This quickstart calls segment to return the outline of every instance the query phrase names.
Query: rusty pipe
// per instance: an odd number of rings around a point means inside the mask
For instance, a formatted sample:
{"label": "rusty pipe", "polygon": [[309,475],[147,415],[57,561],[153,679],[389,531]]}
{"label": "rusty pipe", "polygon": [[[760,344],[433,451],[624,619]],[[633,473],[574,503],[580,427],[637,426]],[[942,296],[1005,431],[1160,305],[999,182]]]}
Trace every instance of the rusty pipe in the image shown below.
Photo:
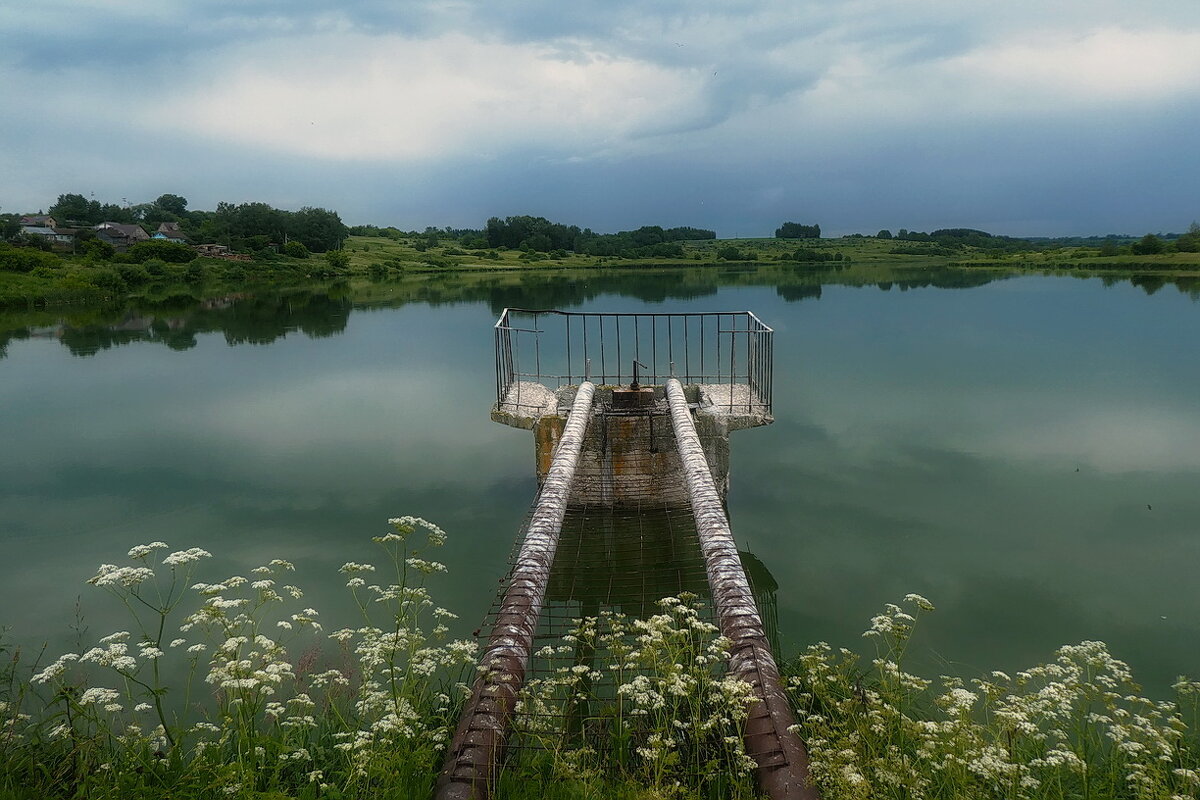
{"label": "rusty pipe", "polygon": [[730,640],[729,672],[752,686],[757,699],[749,711],[744,734],[746,751],[756,761],[760,788],[772,800],[819,800],[820,795],[811,782],[807,750],[793,727],[795,721],[750,587],[739,557],[725,511],[711,473],[680,382],[675,378],[668,379],[666,389],[671,416],[716,614],[722,634]]}
{"label": "rusty pipe", "polygon": [[522,688],[576,468],[591,411],[595,385],[585,380],[578,388],[562,434],[543,483],[520,550],[486,646],[479,663],[480,672],[446,753],[435,796],[439,800],[485,800],[489,795],[504,753],[518,694]]}

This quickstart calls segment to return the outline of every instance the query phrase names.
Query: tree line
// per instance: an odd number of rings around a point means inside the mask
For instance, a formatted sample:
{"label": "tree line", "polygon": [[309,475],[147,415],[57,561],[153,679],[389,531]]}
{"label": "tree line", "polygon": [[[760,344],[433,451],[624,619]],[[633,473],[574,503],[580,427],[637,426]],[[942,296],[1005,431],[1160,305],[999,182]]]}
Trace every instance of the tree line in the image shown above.
{"label": "tree line", "polygon": [[794,222],[784,222],[775,232],[775,238],[788,239],[804,239],[808,238],[819,239],[821,235],[820,224],[807,225]]}
{"label": "tree line", "polygon": [[689,240],[716,239],[716,233],[711,230],[689,227],[664,228],[656,225],[610,234],[597,233],[588,228],[553,222],[543,217],[527,216],[510,216],[503,219],[494,216],[488,220],[482,234],[487,247],[515,249],[549,253],[558,251],[597,256],[640,257],[682,257],[684,253],[680,242]]}
{"label": "tree line", "polygon": [[60,194],[48,212],[62,226],[92,226],[105,222],[140,225],[151,234],[163,222],[174,222],[191,241],[222,244],[237,250],[254,252],[287,242],[298,242],[311,252],[323,252],[338,248],[350,232],[336,211],[307,206],[295,211],[281,210],[262,202],[233,203],[220,201],[214,211],[189,210],[187,198],[176,194],[164,194],[150,202],[122,205],[101,202],[78,193]]}

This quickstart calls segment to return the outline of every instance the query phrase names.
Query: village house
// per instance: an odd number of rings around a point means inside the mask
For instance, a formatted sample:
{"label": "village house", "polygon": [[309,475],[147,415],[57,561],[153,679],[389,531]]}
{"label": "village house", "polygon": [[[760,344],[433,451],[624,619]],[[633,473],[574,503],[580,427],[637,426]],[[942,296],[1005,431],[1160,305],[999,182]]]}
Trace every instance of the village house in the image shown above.
{"label": "village house", "polygon": [[105,222],[95,226],[96,235],[97,239],[106,242],[119,251],[123,251],[129,247],[141,241],[147,241],[151,237],[139,225]]}
{"label": "village house", "polygon": [[52,229],[58,227],[58,223],[53,216],[37,214],[39,215],[24,215],[20,217],[19,224],[24,227],[30,227],[47,228]]}
{"label": "village house", "polygon": [[68,229],[59,229],[43,226],[23,226],[21,228],[21,234],[30,237],[34,236],[43,237],[55,245],[64,245],[68,247],[73,244],[75,231]]}
{"label": "village house", "polygon": [[159,225],[157,231],[150,237],[154,240],[162,240],[185,244],[189,243],[189,239],[181,230],[178,223],[174,222],[164,222]]}

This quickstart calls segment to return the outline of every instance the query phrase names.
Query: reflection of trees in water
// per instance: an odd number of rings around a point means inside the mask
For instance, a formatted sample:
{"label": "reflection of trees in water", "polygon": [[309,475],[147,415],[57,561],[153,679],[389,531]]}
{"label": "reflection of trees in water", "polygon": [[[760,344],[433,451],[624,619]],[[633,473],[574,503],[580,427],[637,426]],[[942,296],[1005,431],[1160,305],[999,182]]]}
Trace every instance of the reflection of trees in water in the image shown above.
{"label": "reflection of trees in water", "polygon": [[[846,267],[842,265],[779,264],[767,266],[719,265],[515,272],[419,274],[351,289],[348,285],[250,296],[235,295],[202,302],[189,294],[171,296],[153,301],[137,300],[123,306],[72,309],[69,319],[29,325],[28,319],[47,320],[46,312],[22,314],[0,315],[0,358],[4,358],[10,341],[32,338],[58,338],[75,355],[86,356],[130,342],[153,341],[179,351],[197,346],[199,334],[221,332],[230,345],[268,344],[296,330],[314,338],[333,336],[344,331],[353,306],[399,307],[411,303],[429,304],[486,303],[495,314],[505,307],[556,308],[579,306],[604,295],[629,297],[651,303],[711,296],[726,286],[770,286],[787,302],[821,298],[823,285],[874,286],[882,290],[932,288],[973,288],[1021,273],[942,267]],[[1129,281],[1151,295],[1171,283],[1194,301],[1200,301],[1200,276],[1102,275],[1105,286]]]}
{"label": "reflection of trees in water", "polygon": [[819,299],[822,295],[822,288],[821,284],[780,285],[776,287],[777,295],[788,302],[794,302],[807,299]]}
{"label": "reflection of trees in water", "polygon": [[1200,301],[1200,277],[1180,277],[1175,280],[1176,287],[1180,292],[1188,294],[1193,301]]}
{"label": "reflection of trees in water", "polygon": [[834,274],[835,270],[831,269],[825,273],[805,276],[800,283],[785,277],[776,286],[777,294],[786,301],[793,302],[809,299],[819,299],[822,295],[822,286],[836,284],[873,285],[883,291],[889,291],[894,288],[903,291],[921,288],[972,288],[984,285],[996,280],[1012,277],[1012,273],[1002,274],[944,268],[895,268],[881,271],[888,276],[888,280],[854,281]]}
{"label": "reflection of trees in water", "polygon": [[680,275],[655,271],[622,275],[619,280],[601,279],[590,281],[578,275],[563,275],[544,280],[525,282],[518,286],[495,287],[487,299],[492,310],[498,314],[506,307],[555,308],[566,306],[577,306],[604,294],[615,294],[648,302],[663,302],[669,299],[693,299],[716,294],[720,284],[715,281],[704,286],[680,281]]}
{"label": "reflection of trees in water", "polygon": [[7,354],[7,347],[10,341],[21,340],[30,338],[30,328],[19,328],[11,330],[0,330],[0,359],[4,358]]}
{"label": "reflection of trees in water", "polygon": [[228,344],[268,344],[296,330],[314,338],[333,336],[345,329],[352,305],[344,290],[321,290],[252,297],[235,296],[200,302],[192,298],[185,304],[177,296],[159,304],[114,312],[107,321],[82,324],[66,322],[40,329],[26,328],[2,334],[0,346],[12,338],[57,338],[74,356],[89,356],[117,346],[141,341],[158,342],[174,350],[186,350],[196,346],[200,334],[223,333]]}

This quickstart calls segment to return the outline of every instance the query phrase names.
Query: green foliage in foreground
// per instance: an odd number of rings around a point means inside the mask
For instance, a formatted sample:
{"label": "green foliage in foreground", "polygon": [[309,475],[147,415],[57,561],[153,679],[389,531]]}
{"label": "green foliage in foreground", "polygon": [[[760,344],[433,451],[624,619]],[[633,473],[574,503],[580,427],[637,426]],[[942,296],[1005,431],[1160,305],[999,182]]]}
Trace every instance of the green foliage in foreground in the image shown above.
{"label": "green foliage in foreground", "polygon": [[[161,541],[133,547],[124,565],[103,564],[90,582],[128,609],[131,629],[103,637],[92,648],[32,664],[10,647],[0,688],[0,798],[243,798],[256,800],[429,797],[476,656],[474,643],[446,640],[449,612],[435,606],[427,583],[446,568],[425,556],[446,539],[440,527],[406,516],[377,538],[383,566],[349,562],[340,569],[362,615],[354,625],[325,633],[316,609],[302,607],[303,590],[288,582],[294,566],[279,559],[211,584],[192,574],[210,555],[198,547],[172,552]],[[868,667],[851,651],[816,643],[785,667],[800,730],[810,749],[813,775],[826,800],[976,800],[1184,800],[1200,793],[1200,746],[1196,738],[1198,683],[1180,679],[1176,703],[1141,698],[1127,667],[1096,641],[1060,648],[1052,662],[1010,675],[997,672],[970,682],[944,676],[938,683],[905,672],[904,656],[919,618],[934,607],[911,594],[903,607],[889,604],[865,633],[878,647]],[[755,794],[739,730],[750,700],[745,686],[719,674],[728,646],[689,597],[663,599],[660,613],[641,621],[610,614],[579,620],[574,630],[537,656],[568,663],[529,684],[520,697],[517,747],[502,771],[497,795],[502,798],[664,800],[668,798],[746,798]],[[323,638],[336,641],[335,654],[323,657],[313,644]],[[577,662],[579,652],[597,654],[586,667]],[[604,681],[616,691],[595,690]]]}
{"label": "green foliage in foreground", "polygon": [[1200,795],[1200,745],[1196,733],[1200,684],[1181,678],[1175,686],[1179,702],[1157,702],[1141,696],[1126,664],[1114,658],[1101,641],[1061,647],[1051,662],[1010,675],[998,671],[970,681],[944,675],[938,683],[906,672],[902,663],[918,618],[934,606],[915,594],[905,598],[910,611],[889,604],[864,635],[877,642],[877,657],[863,670],[856,654],[821,643],[810,647],[789,666],[800,731],[809,746],[815,775],[827,799],[903,798],[907,800],[970,798],[994,800],[1116,800],[1183,800]]}

